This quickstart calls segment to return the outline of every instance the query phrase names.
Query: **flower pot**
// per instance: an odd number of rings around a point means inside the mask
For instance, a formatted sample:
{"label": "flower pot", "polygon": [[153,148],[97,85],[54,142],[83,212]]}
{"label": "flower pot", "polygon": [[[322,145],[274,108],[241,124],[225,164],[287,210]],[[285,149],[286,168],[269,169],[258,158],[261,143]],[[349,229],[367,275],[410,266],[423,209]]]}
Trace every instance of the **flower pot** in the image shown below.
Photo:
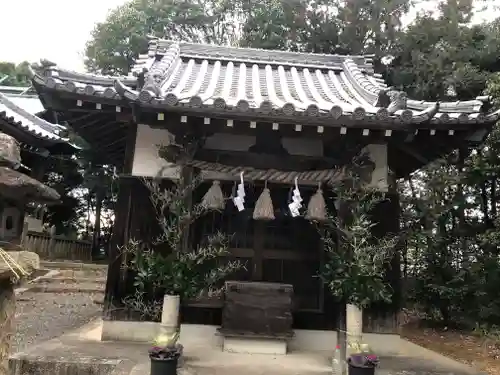
{"label": "flower pot", "polygon": [[374,362],[369,359],[370,355],[356,354],[349,357],[347,361],[348,365],[348,375],[375,375],[375,368],[377,367],[378,359]]}
{"label": "flower pot", "polygon": [[[348,361],[348,375],[374,375],[375,373],[375,368],[377,367],[362,367],[356,366],[352,364]],[[150,374],[153,375],[153,373]]]}
{"label": "flower pot", "polygon": [[170,358],[157,358],[150,356],[151,366],[150,375],[177,375],[178,356]]}

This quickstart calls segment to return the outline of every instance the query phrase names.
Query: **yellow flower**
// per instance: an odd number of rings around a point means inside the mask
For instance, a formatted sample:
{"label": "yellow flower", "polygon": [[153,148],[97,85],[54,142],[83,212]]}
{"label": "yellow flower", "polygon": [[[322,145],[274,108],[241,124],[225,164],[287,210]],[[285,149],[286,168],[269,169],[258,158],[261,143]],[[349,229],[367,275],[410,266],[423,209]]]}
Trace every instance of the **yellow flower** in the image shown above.
{"label": "yellow flower", "polygon": [[165,334],[161,334],[156,337],[153,344],[155,346],[161,347],[165,347],[173,345],[177,341],[178,337],[178,332],[175,332],[169,335]]}

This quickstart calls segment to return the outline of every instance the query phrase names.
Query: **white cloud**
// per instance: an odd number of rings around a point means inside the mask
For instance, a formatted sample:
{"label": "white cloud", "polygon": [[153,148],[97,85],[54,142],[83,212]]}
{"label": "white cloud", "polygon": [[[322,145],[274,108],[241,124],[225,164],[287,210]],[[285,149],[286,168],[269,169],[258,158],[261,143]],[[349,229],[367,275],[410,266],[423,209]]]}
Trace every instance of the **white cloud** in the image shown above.
{"label": "white cloud", "polygon": [[102,22],[111,9],[126,2],[126,0],[88,0],[84,1],[64,0],[1,0],[2,4],[2,20],[0,24],[0,61],[11,61],[16,63],[26,60],[32,62],[38,61],[42,58],[46,58],[55,62],[62,67],[77,70],[83,70],[82,53],[85,45],[96,22]]}

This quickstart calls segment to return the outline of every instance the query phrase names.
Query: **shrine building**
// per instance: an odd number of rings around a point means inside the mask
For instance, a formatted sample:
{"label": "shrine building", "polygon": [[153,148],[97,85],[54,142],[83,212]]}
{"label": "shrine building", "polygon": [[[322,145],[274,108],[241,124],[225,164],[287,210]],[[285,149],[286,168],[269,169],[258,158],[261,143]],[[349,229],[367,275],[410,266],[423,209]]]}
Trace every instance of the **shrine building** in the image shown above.
{"label": "shrine building", "polygon": [[[322,339],[336,333],[344,307],[333,299],[316,275],[323,259],[320,239],[315,228],[303,217],[291,217],[288,208],[291,188],[297,180],[306,203],[320,185],[335,184],[342,169],[361,153],[367,153],[372,164],[369,182],[393,198],[378,211],[379,232],[398,232],[400,211],[394,181],[457,149],[468,151],[481,144],[500,116],[500,111],[493,112],[489,96],[466,101],[439,102],[409,99],[405,93],[389,88],[379,74],[374,73],[372,57],[313,54],[195,44],[156,39],[151,41],[147,53],[139,56],[129,76],[115,77],[73,72],[54,65],[45,65],[43,71],[33,72],[32,81],[43,105],[61,123],[66,123],[109,163],[115,165],[119,176],[119,192],[106,289],[103,339],[129,338],[142,334],[130,323],[138,319],[127,315],[120,309],[123,298],[134,293],[131,277],[121,266],[119,247],[132,238],[143,240],[151,238],[155,217],[141,177],[177,178],[184,170],[173,159],[168,161],[158,156],[158,147],[190,142],[189,167],[200,170],[207,183],[197,200],[216,179],[228,197],[242,172],[246,185],[245,209],[240,212],[229,200],[222,216],[203,219],[192,228],[189,246],[193,248],[205,237],[218,229],[232,235],[231,257],[244,261],[248,266],[234,277],[239,282],[292,285],[293,291],[293,327],[295,335],[291,346],[320,347]],[[398,335],[398,316],[401,300],[399,255],[394,258],[388,277],[395,292],[392,304],[380,304],[365,310],[363,326],[364,333]],[[223,321],[224,298],[189,301],[182,307],[182,322],[192,327],[205,327],[211,339]],[[270,189],[275,211],[275,220],[261,221],[252,218],[253,206],[266,183]]]}

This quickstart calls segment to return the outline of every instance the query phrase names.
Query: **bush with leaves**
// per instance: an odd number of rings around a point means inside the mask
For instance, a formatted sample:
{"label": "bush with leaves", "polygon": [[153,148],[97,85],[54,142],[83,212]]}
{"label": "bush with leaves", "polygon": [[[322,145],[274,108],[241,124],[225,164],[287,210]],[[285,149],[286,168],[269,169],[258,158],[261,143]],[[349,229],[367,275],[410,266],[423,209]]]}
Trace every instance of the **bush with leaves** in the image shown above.
{"label": "bush with leaves", "polygon": [[383,194],[361,187],[354,188],[346,184],[335,191],[338,215],[329,215],[329,220],[320,228],[326,254],[326,260],[320,272],[321,278],[332,294],[338,299],[362,308],[379,301],[390,302],[392,295],[391,287],[385,280],[386,271],[393,257],[397,238],[391,235],[380,237],[374,236],[373,229],[378,224],[372,221],[371,212],[376,205],[386,199]]}
{"label": "bush with leaves", "polygon": [[159,232],[149,243],[142,241],[131,240],[123,247],[124,252],[134,254],[127,267],[135,274],[134,283],[136,294],[127,297],[124,301],[125,306],[135,311],[141,311],[150,318],[158,318],[161,313],[161,302],[164,295],[178,295],[182,301],[198,298],[204,295],[212,295],[220,293],[225,279],[243,266],[240,261],[229,261],[221,264],[220,259],[229,255],[229,236],[220,232],[207,238],[205,242],[194,248],[188,250],[183,246],[188,242],[185,237],[190,225],[210,211],[199,204],[195,204],[190,210],[187,201],[190,194],[199,185],[200,179],[195,179],[191,184],[185,184],[180,180],[170,188],[162,188],[159,181],[144,181],[150,192],[150,199],[155,209]]}

